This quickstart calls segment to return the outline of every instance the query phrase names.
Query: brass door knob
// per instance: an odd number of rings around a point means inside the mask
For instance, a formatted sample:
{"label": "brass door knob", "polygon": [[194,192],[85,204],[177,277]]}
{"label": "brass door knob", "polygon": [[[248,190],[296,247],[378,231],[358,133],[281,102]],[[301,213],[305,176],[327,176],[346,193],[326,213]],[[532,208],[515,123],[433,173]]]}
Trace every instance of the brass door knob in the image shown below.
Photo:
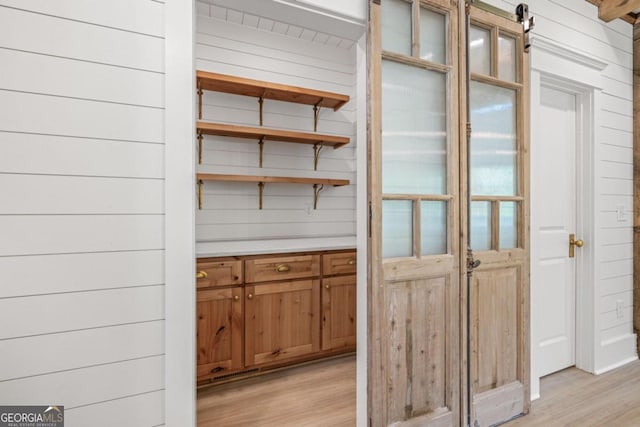
{"label": "brass door knob", "polygon": [[571,258],[575,257],[575,247],[579,247],[580,248],[584,246],[584,241],[580,239],[575,239],[575,234],[570,234],[569,237],[569,257]]}
{"label": "brass door knob", "polygon": [[209,276],[208,275],[206,271],[198,271],[196,274],[196,278],[199,279],[205,279]]}

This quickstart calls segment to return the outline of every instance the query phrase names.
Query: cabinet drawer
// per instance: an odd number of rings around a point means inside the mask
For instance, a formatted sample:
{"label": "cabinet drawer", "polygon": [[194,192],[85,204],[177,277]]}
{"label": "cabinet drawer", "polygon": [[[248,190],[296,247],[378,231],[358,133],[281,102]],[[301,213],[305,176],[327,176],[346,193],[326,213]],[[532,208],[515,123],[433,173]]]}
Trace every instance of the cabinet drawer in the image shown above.
{"label": "cabinet drawer", "polygon": [[331,275],[346,274],[352,274],[356,273],[357,267],[357,262],[356,251],[350,252],[327,254],[323,255],[323,275],[327,276]]}
{"label": "cabinet drawer", "polygon": [[242,284],[243,280],[243,276],[242,261],[233,258],[225,259],[202,259],[197,261],[197,273],[205,277],[197,279],[197,288],[202,288]]}
{"label": "cabinet drawer", "polygon": [[270,257],[251,259],[245,260],[245,268],[246,282],[249,283],[291,279],[306,278],[319,276],[320,255],[301,255],[299,256],[277,257]]}

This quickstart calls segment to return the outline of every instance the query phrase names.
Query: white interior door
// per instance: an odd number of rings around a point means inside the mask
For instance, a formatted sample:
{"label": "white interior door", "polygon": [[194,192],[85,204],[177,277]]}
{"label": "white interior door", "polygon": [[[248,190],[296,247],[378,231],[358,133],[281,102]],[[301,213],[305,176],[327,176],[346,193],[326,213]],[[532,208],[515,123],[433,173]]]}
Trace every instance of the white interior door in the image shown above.
{"label": "white interior door", "polygon": [[[535,219],[533,234],[535,251],[532,255],[533,278],[532,285],[535,297],[533,310],[536,323],[536,363],[538,376],[543,376],[574,365],[575,357],[576,258],[569,258],[569,237],[576,232],[576,104],[576,95],[551,87],[541,86],[537,137],[533,144],[535,152],[534,157],[532,200],[532,212]],[[580,249],[576,248],[575,255],[579,255]]]}

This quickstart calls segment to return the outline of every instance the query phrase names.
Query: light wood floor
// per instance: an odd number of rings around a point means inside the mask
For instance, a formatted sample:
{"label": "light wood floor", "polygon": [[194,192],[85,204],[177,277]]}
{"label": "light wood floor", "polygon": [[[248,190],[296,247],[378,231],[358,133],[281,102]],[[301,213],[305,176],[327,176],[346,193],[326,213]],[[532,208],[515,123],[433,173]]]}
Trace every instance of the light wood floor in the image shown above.
{"label": "light wood floor", "polygon": [[506,424],[505,427],[633,427],[640,426],[640,360],[596,377],[573,367],[541,379],[541,398],[533,402],[530,414]]}
{"label": "light wood floor", "polygon": [[205,389],[198,392],[197,407],[198,427],[222,427],[241,426],[245,427],[282,426],[350,427],[355,425],[356,385],[355,356],[348,356],[272,373],[256,378]]}
{"label": "light wood floor", "polygon": [[[346,427],[355,425],[355,356],[327,361],[279,372],[257,378],[207,389],[198,393],[198,425],[202,427],[262,426],[319,426]],[[530,414],[503,425],[507,427],[640,427],[640,360],[596,377],[573,367],[544,378],[541,382],[541,398],[533,402]]]}

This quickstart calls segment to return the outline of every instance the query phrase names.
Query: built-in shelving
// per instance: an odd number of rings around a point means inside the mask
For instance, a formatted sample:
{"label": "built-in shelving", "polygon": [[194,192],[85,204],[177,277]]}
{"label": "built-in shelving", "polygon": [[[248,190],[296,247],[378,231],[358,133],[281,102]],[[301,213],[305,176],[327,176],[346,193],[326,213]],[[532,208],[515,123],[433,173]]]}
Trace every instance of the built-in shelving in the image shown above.
{"label": "built-in shelving", "polygon": [[289,102],[327,108],[332,108],[335,112],[350,100],[349,96],[337,93],[323,91],[268,82],[203,71],[196,71],[197,86],[200,96],[203,90],[207,90],[274,100]]}
{"label": "built-in shelving", "polygon": [[257,183],[259,188],[259,209],[262,209],[262,202],[265,183],[312,184],[314,192],[314,209],[316,209],[319,194],[323,189],[324,185],[339,186],[349,185],[350,180],[318,178],[294,177],[263,176],[223,174],[216,174],[198,173],[196,176],[198,183],[198,198],[199,208],[202,209],[202,187],[204,181],[248,182]]}
{"label": "built-in shelving", "polygon": [[318,156],[322,148],[329,145],[335,149],[347,144],[351,141],[346,137],[294,131],[273,129],[269,128],[232,125],[198,121],[196,127],[198,138],[198,153],[199,163],[201,163],[202,151],[202,135],[214,135],[258,140],[259,146],[259,166],[262,167],[263,161],[264,141],[273,141],[313,145],[314,153],[314,170],[317,169]]}
{"label": "built-in shelving", "polygon": [[[264,141],[273,141],[312,145],[314,153],[314,170],[317,170],[319,154],[323,147],[330,146],[337,149],[351,142],[348,137],[318,134],[317,127],[320,108],[332,108],[335,112],[350,100],[349,96],[341,94],[262,81],[203,71],[196,71],[198,101],[198,117],[202,120],[202,100],[203,90],[208,90],[258,98],[260,127],[235,125],[198,121],[196,125],[198,140],[198,162],[202,163],[202,151],[203,135],[213,135],[258,140],[260,150],[259,167],[263,166]],[[276,129],[263,127],[263,105],[265,99],[269,99],[313,106],[314,133]],[[316,209],[319,194],[326,185],[338,186],[349,185],[349,180],[311,178],[211,174],[197,173],[199,209],[202,209],[202,188],[205,181],[252,182],[259,184],[259,207],[261,210],[265,183],[313,184],[314,209]]]}

